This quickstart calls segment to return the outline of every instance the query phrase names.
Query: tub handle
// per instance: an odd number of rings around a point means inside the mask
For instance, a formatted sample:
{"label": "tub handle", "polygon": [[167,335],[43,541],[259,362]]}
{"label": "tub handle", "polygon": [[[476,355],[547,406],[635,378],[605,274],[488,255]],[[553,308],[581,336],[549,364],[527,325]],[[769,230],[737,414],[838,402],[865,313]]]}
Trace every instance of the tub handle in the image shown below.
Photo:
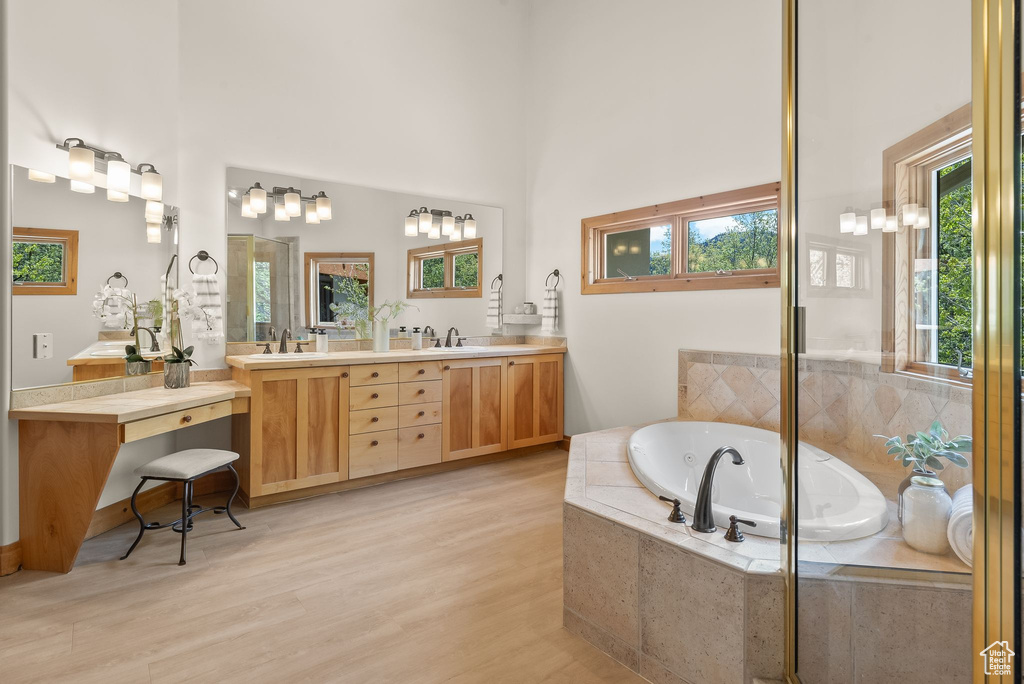
{"label": "tub handle", "polygon": [[730,515],[730,525],[725,534],[726,540],[732,542],[743,542],[745,538],[743,534],[738,528],[738,524],[743,524],[752,527],[756,527],[756,522],[749,520],[741,519],[734,515]]}
{"label": "tub handle", "polygon": [[671,498],[663,496],[659,496],[660,500],[673,504],[673,508],[668,518],[669,522],[685,524],[686,520],[685,516],[681,510],[681,503],[679,499]]}

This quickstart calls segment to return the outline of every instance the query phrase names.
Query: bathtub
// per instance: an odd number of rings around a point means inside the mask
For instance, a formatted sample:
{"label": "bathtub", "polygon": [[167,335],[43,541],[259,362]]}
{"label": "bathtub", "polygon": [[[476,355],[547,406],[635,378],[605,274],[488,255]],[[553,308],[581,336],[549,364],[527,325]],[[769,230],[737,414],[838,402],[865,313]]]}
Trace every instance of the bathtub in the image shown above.
{"label": "bathtub", "polygon": [[[635,432],[628,441],[628,460],[637,478],[654,494],[679,499],[691,523],[698,489],[705,466],[713,452],[723,445],[733,446],[742,454],[745,464],[737,467],[727,455],[721,459],[716,470],[712,495],[714,523],[723,530],[728,527],[730,514],[756,522],[756,527],[741,526],[743,533],[779,538],[782,495],[782,476],[780,464],[780,439],[777,433],[752,427],[712,422],[680,421],[650,425]],[[851,467],[822,450],[802,442],[798,446],[798,535],[800,539],[815,541],[840,541],[870,536],[882,530],[888,523],[887,502],[876,486]]]}

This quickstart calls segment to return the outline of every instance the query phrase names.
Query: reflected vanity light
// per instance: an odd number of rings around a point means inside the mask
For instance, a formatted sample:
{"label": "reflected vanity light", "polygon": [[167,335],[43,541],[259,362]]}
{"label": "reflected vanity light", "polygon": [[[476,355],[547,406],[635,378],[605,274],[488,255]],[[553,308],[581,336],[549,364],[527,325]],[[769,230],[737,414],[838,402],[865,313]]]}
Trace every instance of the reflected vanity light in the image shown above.
{"label": "reflected vanity light", "polygon": [[110,197],[110,193],[112,192],[118,195],[127,195],[130,190],[131,180],[131,166],[123,159],[119,153],[113,152],[108,152],[104,157],[107,168],[107,179],[108,199],[115,201],[128,201]]}
{"label": "reflected vanity light", "polygon": [[[90,194],[95,192],[95,182],[97,155],[100,157],[101,171],[106,171],[105,182],[108,200],[118,202],[128,202],[131,190],[132,174],[137,172],[141,178],[141,198],[148,200],[162,201],[162,178],[152,163],[141,163],[134,170],[119,152],[106,150],[88,145],[81,138],[66,138],[57,148],[68,152],[68,175],[71,191]],[[43,182],[54,182],[53,175],[30,170],[29,178]],[[34,172],[42,177],[33,177]]]}
{"label": "reflected vanity light", "polygon": [[258,218],[258,214],[251,209],[251,199],[249,193],[243,196],[241,204],[242,207],[241,212],[242,217],[249,218]]}
{"label": "reflected vanity light", "polygon": [[300,194],[293,188],[289,187],[287,192],[284,195],[284,206],[288,217],[295,217],[301,214]]}
{"label": "reflected vanity light", "polygon": [[332,204],[330,198],[326,196],[325,191],[321,191],[315,196],[316,210],[321,220],[328,220],[332,219]]}
{"label": "reflected vanity light", "polygon": [[405,224],[404,235],[407,237],[416,237],[419,232],[419,226],[418,228],[419,220],[418,214],[414,209],[405,219]]}
{"label": "reflected vanity light", "polygon": [[145,213],[146,222],[158,222],[162,220],[164,215],[164,207],[163,203],[158,201],[149,200],[146,202]]}
{"label": "reflected vanity light", "polygon": [[461,241],[463,238],[462,232],[462,228],[461,224],[457,223],[453,226],[452,232],[450,236],[450,241],[455,242]]}
{"label": "reflected vanity light", "polygon": [[885,225],[883,228],[883,232],[890,233],[898,231],[898,222],[896,216],[887,216],[885,220]]}
{"label": "reflected vanity light", "polygon": [[429,239],[435,240],[441,238],[441,229],[440,224],[431,223],[431,226],[427,234]]}
{"label": "reflected vanity light", "polygon": [[129,196],[127,192],[122,192],[118,191],[108,188],[106,194],[107,200],[115,202],[129,202]]}
{"label": "reflected vanity light", "polygon": [[855,228],[853,232],[854,235],[858,235],[860,236],[868,234],[868,216],[856,216],[855,223]]}
{"label": "reflected vanity light", "polygon": [[289,221],[290,217],[288,216],[287,211],[283,203],[275,203],[274,208],[274,217],[276,221]]}
{"label": "reflected vanity light", "polygon": [[72,179],[70,182],[70,189],[75,192],[86,194],[91,194],[95,192],[95,187],[92,183]]}
{"label": "reflected vanity light", "polygon": [[856,214],[852,212],[848,212],[840,214],[840,233],[853,233],[856,226]]}
{"label": "reflected vanity light", "polygon": [[310,196],[304,196],[301,190],[290,186],[286,188],[275,186],[269,190],[263,188],[259,182],[255,182],[242,196],[242,217],[253,218],[268,211],[269,204],[273,204],[274,219],[278,221],[287,221],[294,217],[304,216],[305,223],[314,225],[332,218],[330,198],[322,191]]}
{"label": "reflected vanity light", "polygon": [[421,207],[418,212],[419,222],[419,232],[427,234],[431,231],[432,225],[433,217],[429,210],[425,207]]}
{"label": "reflected vanity light", "polygon": [[306,204],[305,213],[305,222],[308,224],[319,224],[321,220],[316,208],[315,202],[311,201]]}
{"label": "reflected vanity light", "polygon": [[144,163],[138,166],[137,170],[141,175],[141,195],[143,199],[157,201],[162,201],[162,177],[152,164]]}
{"label": "reflected vanity light", "polygon": [[161,230],[162,222],[151,222],[147,221],[146,228],[147,242],[153,244],[157,244],[161,242]]}
{"label": "reflected vanity light", "polygon": [[45,183],[54,183],[56,178],[54,174],[44,172],[33,169],[28,169],[28,179],[33,181]]}
{"label": "reflected vanity light", "polygon": [[78,140],[76,145],[72,147],[68,150],[69,156],[69,178],[74,181],[79,181],[85,183],[91,183],[93,176],[95,164],[95,154],[92,149],[85,147],[84,142]]}
{"label": "reflected vanity light", "polygon": [[877,208],[870,211],[870,227],[874,230],[879,230],[885,228],[886,217],[885,208]]}
{"label": "reflected vanity light", "polygon": [[471,214],[467,213],[464,219],[464,224],[463,237],[466,239],[475,239],[477,234],[477,223]]}
{"label": "reflected vanity light", "polygon": [[917,224],[919,212],[917,203],[912,203],[903,205],[903,226],[913,226]]}
{"label": "reflected vanity light", "polygon": [[412,209],[404,221],[404,235],[408,237],[415,237],[419,234],[426,234],[431,239],[438,239],[442,236],[448,236],[452,242],[477,238],[477,222],[469,212],[464,216],[454,216],[452,212],[447,210],[431,209],[421,205],[420,209]]}
{"label": "reflected vanity light", "polygon": [[930,228],[930,214],[928,208],[921,205],[918,209],[918,214],[917,219],[914,225],[915,229],[925,229]]}
{"label": "reflected vanity light", "polygon": [[258,181],[249,190],[248,195],[250,199],[250,207],[253,212],[258,215],[267,212],[267,195],[266,190],[261,187]]}

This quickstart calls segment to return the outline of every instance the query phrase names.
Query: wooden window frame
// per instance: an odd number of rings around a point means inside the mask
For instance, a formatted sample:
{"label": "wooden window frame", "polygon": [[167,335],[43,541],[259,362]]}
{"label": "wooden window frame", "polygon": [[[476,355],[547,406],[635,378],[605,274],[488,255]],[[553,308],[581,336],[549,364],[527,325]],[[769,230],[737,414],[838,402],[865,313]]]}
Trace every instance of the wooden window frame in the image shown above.
{"label": "wooden window frame", "polygon": [[77,275],[78,261],[79,231],[73,230],[15,227],[12,232],[12,243],[21,242],[42,242],[59,243],[64,245],[64,280],[60,283],[51,284],[31,283],[13,283],[12,290],[12,295],[77,295]]}
{"label": "wooden window frame", "polygon": [[374,252],[364,252],[350,253],[344,252],[306,252],[303,256],[305,276],[305,287],[307,327],[313,327],[318,325],[316,313],[319,299],[313,295],[313,272],[320,272],[314,267],[322,263],[328,263],[343,259],[358,262],[365,262],[369,264],[369,273],[367,294],[369,307],[374,307],[374,285],[375,275]]}
{"label": "wooden window frame", "polygon": [[[407,259],[407,297],[411,299],[446,298],[482,298],[483,262],[483,238],[468,239],[439,245],[432,245],[408,250]],[[477,284],[475,288],[454,287],[454,259],[456,255],[474,253],[478,254]],[[444,286],[439,288],[422,289],[421,284],[421,268],[420,263],[424,260],[440,257],[444,258]]]}
{"label": "wooden window frame", "polygon": [[[777,287],[780,283],[779,269],[748,269],[727,274],[716,272],[688,273],[688,222],[779,208],[780,182],[772,183],[587,218],[581,220],[581,294],[600,294]],[[639,275],[630,279],[601,277],[605,264],[604,245],[606,235],[668,224],[672,226],[671,273],[667,275]]]}

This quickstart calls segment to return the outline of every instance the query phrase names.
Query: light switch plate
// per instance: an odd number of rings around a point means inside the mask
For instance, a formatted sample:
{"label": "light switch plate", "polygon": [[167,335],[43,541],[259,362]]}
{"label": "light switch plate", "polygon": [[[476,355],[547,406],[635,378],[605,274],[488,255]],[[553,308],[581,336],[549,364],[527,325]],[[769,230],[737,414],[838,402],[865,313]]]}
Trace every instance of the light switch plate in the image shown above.
{"label": "light switch plate", "polygon": [[53,358],[53,333],[33,333],[33,359],[49,359]]}

